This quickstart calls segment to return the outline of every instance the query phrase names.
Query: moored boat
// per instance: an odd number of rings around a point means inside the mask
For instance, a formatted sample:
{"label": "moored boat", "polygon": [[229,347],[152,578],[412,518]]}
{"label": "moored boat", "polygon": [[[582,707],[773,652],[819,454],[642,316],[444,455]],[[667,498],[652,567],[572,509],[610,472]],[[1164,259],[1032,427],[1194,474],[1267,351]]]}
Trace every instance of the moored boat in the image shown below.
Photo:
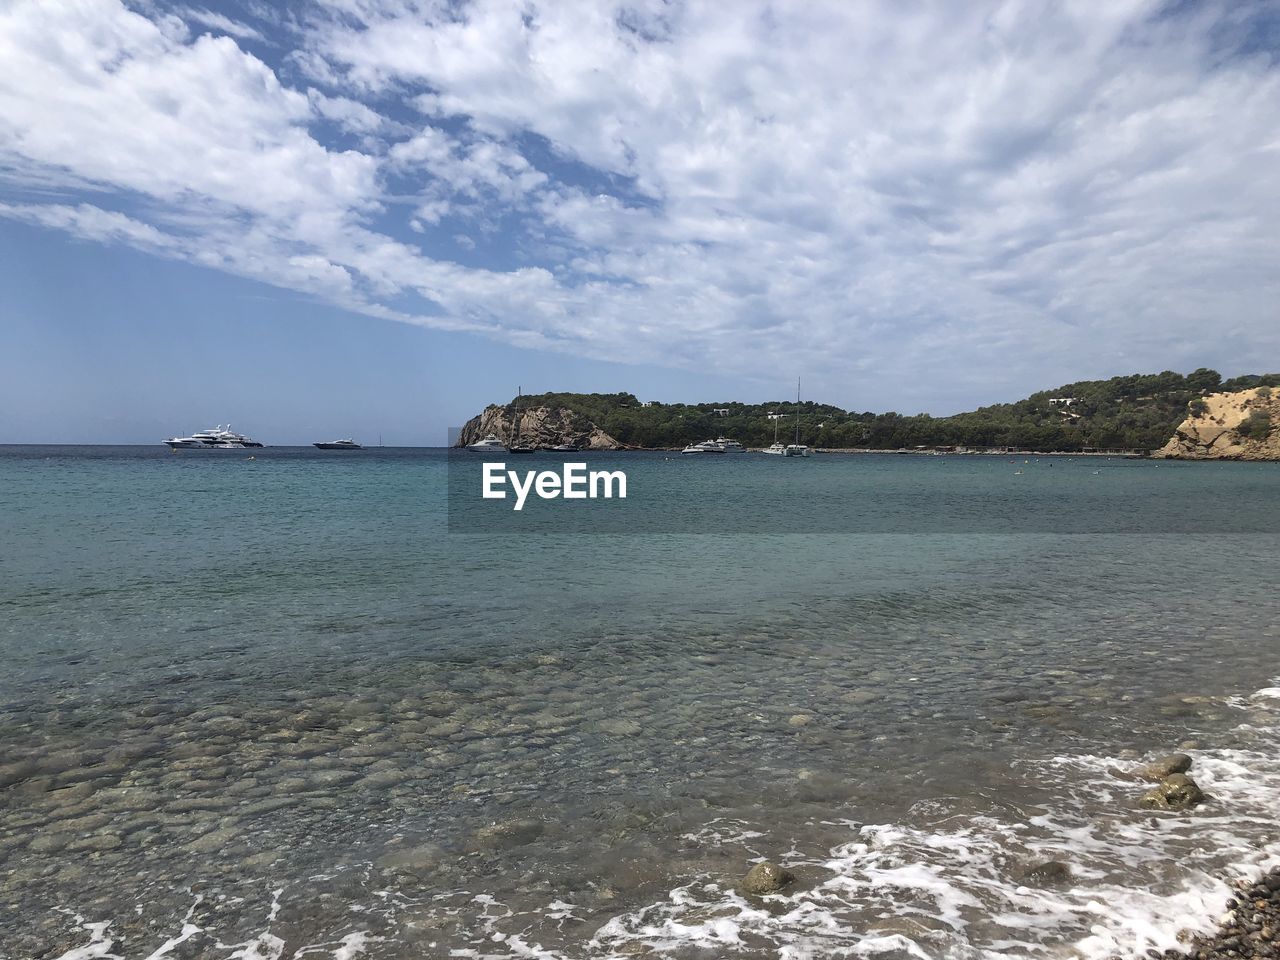
{"label": "moored boat", "polygon": [[466,449],[477,452],[506,452],[506,445],[494,434],[490,433],[481,440],[466,446]]}
{"label": "moored boat", "polygon": [[722,454],[726,453],[724,446],[715,440],[707,440],[700,443],[692,444],[688,445],[682,450],[682,454]]}
{"label": "moored boat", "polygon": [[797,378],[797,394],[795,424],[795,441],[784,448],[783,455],[787,457],[809,457],[812,453],[808,446],[800,442],[800,379]]}
{"label": "moored boat", "polygon": [[520,440],[522,414],[520,410],[520,402],[522,398],[522,388],[518,386],[517,397],[513,405],[512,419],[513,423],[512,440],[506,451],[512,454],[531,454],[537,451],[537,445]]}
{"label": "moored boat", "polygon": [[174,437],[163,441],[172,449],[231,449],[262,448],[264,444],[231,430],[229,424],[224,428],[221,424],[214,428],[198,432],[186,437]]}

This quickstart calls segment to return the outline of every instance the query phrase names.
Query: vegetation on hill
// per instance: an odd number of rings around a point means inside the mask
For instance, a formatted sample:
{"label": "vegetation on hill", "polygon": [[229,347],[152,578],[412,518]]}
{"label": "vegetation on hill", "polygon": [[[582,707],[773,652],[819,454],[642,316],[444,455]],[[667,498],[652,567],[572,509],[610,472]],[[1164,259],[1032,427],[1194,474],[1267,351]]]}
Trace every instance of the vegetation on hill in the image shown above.
{"label": "vegetation on hill", "polygon": [[778,436],[787,443],[795,439],[798,417],[800,442],[826,448],[902,449],[923,446],[1010,447],[1040,451],[1096,449],[1153,449],[1161,447],[1188,413],[1189,405],[1205,394],[1261,386],[1280,386],[1280,374],[1246,375],[1224,381],[1218,372],[1203,368],[1186,375],[1170,371],[1067,384],[1013,403],[993,405],[947,417],[846,411],[826,404],[780,400],[759,405],[733,402],[692,404],[643,403],[631,393],[601,394],[551,393],[523,396],[521,405],[566,408],[588,419],[627,446],[672,448],[723,434],[751,447],[773,443],[775,425],[769,414],[779,413]]}

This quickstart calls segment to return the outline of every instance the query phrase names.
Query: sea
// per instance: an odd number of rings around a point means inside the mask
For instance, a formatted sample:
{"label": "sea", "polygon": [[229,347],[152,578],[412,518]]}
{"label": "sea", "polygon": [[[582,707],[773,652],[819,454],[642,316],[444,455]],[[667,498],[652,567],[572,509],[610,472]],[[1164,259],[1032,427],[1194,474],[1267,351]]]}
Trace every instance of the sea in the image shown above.
{"label": "sea", "polygon": [[[0,957],[6,960],[463,958],[497,960],[1140,957],[1213,929],[1237,881],[1280,856],[1280,463],[1175,463],[1102,457],[815,455],[811,459],[633,453],[570,455],[627,475],[627,499],[529,502],[527,527],[475,511],[480,463],[435,449],[177,451],[159,447],[0,446]],[[1187,812],[1148,810],[1130,770],[1172,751],[1188,753],[1207,801]],[[763,898],[742,892],[744,874],[765,859],[794,873],[792,884]],[[510,469],[559,469],[560,458],[513,456]],[[516,516],[507,500],[480,504]]]}

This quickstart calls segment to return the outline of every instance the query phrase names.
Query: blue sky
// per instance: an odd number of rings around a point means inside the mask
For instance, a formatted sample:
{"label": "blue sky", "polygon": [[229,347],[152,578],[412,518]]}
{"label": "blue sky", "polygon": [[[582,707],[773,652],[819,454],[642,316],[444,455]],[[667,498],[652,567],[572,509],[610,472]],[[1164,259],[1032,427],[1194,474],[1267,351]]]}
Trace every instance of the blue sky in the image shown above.
{"label": "blue sky", "polygon": [[665,401],[787,397],[800,373],[808,396],[858,409],[949,413],[1086,377],[1211,365],[1228,374],[1280,368],[1280,63],[1275,3],[972,3],[424,2],[333,0],[302,4],[14,1],[0,8],[0,441],[144,442],[226,421],[269,442],[290,444],[338,435],[428,445],[485,403],[525,390],[626,390]]}

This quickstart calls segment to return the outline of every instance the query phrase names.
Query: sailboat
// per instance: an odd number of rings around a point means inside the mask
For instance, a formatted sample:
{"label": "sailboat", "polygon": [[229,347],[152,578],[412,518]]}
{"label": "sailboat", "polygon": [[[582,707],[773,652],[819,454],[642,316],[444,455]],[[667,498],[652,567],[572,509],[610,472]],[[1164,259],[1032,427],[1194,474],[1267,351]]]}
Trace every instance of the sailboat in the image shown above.
{"label": "sailboat", "polygon": [[520,442],[521,413],[519,407],[519,402],[522,397],[522,389],[518,386],[518,392],[513,414],[513,426],[512,439],[507,452],[514,454],[531,454],[537,451],[536,445]]}
{"label": "sailboat", "polygon": [[775,426],[775,434],[774,443],[769,447],[761,451],[766,454],[782,456],[786,454],[786,446],[778,441],[778,433],[780,421],[782,415],[775,410],[773,415]]}
{"label": "sailboat", "polygon": [[812,454],[810,448],[806,445],[800,443],[800,380],[798,377],[797,382],[797,406],[796,417],[795,442],[786,446],[783,455],[789,457],[808,457]]}

